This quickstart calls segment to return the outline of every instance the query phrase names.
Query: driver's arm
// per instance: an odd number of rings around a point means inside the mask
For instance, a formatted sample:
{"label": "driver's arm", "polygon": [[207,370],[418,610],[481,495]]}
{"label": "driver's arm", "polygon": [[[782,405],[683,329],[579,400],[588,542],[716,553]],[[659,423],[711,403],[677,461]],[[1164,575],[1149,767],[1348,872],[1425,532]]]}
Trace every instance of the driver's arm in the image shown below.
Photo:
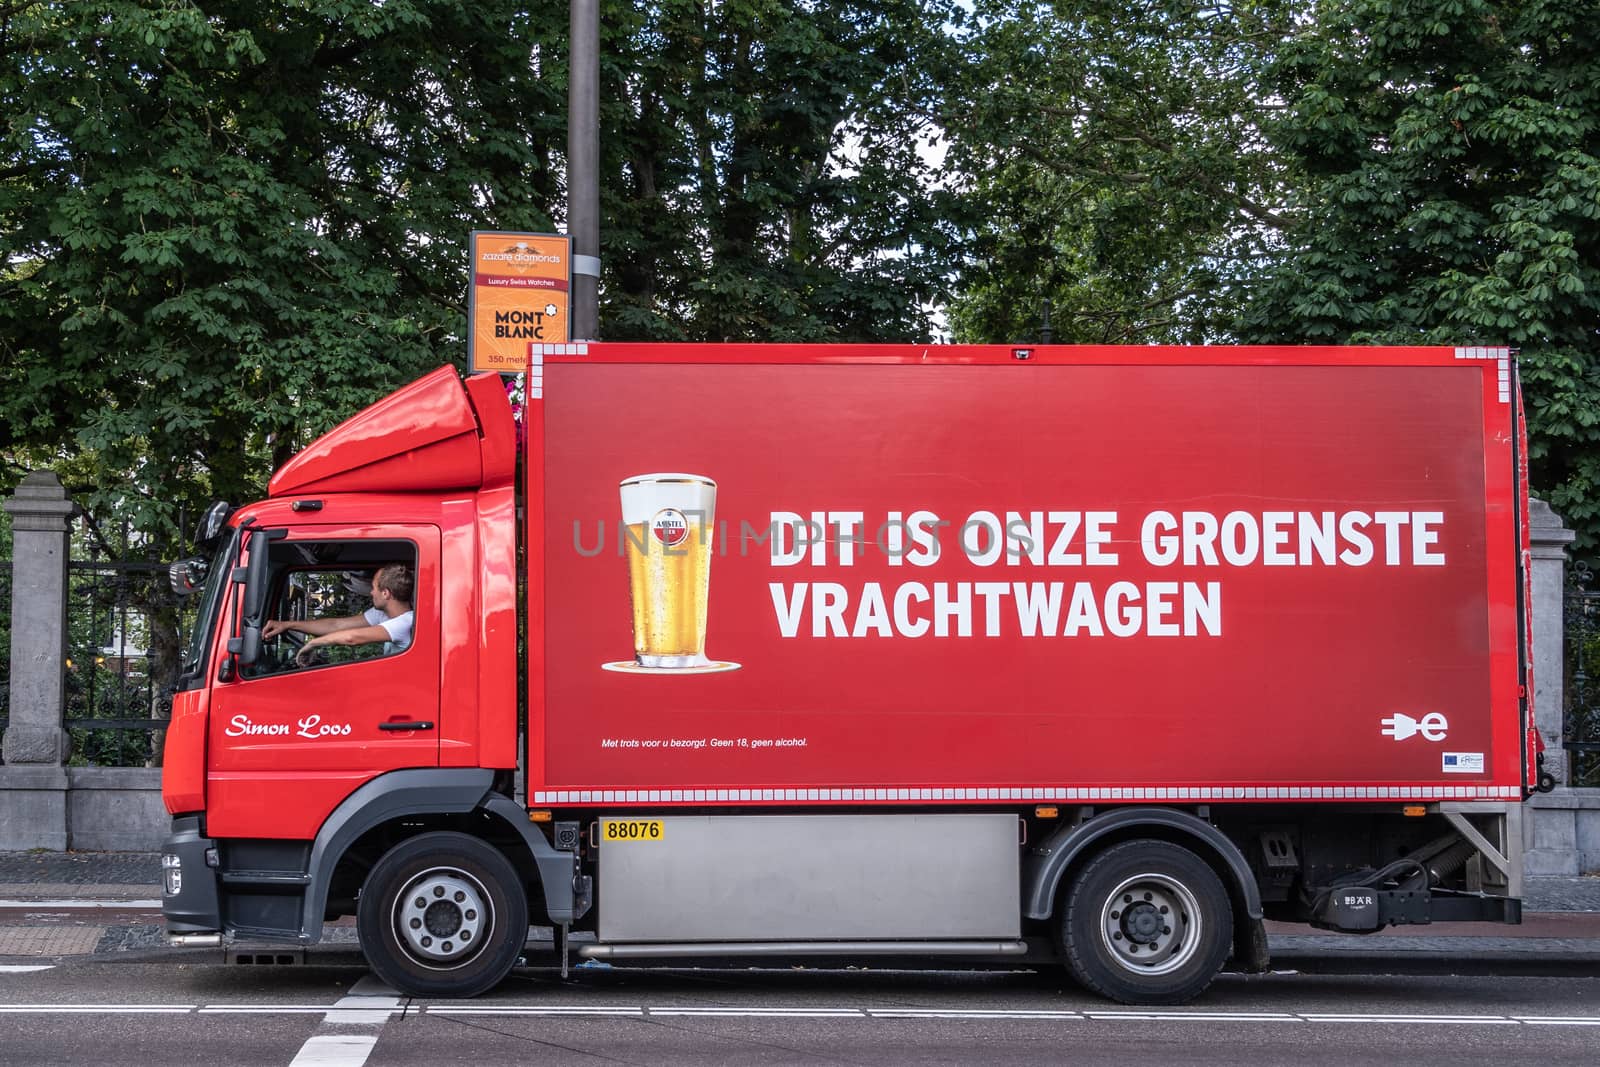
{"label": "driver's arm", "polygon": [[263,627],[262,635],[265,640],[284,632],[295,632],[307,634],[316,637],[353,629],[369,627],[364,615],[359,614],[345,617],[302,620],[270,620]]}
{"label": "driver's arm", "polygon": [[391,639],[389,632],[381,625],[366,625],[363,618],[363,626],[347,628],[314,637],[304,643],[297,654],[297,660],[303,662],[308,654],[317,647],[339,645],[359,645],[384,642]]}
{"label": "driver's arm", "polygon": [[309,648],[327,645],[358,645],[388,641],[392,638],[387,629],[381,625],[368,625],[364,624],[355,628],[348,628],[316,637],[306,642],[304,647]]}

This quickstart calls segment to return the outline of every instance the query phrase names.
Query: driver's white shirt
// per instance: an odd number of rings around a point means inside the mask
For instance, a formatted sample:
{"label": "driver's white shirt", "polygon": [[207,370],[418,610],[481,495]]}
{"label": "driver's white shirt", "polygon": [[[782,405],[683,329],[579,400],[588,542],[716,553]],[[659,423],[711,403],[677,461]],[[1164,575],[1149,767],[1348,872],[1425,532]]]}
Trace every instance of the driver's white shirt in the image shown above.
{"label": "driver's white shirt", "polygon": [[404,651],[412,641],[414,618],[414,611],[407,611],[392,618],[387,617],[381,609],[374,607],[366,610],[363,616],[368,625],[382,626],[389,635],[389,640],[384,643],[382,652],[386,655]]}

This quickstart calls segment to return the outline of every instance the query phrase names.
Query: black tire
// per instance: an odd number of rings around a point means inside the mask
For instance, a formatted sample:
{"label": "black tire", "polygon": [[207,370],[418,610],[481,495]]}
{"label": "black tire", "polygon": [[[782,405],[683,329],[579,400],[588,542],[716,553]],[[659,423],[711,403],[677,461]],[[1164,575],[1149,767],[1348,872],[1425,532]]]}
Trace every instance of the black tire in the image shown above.
{"label": "black tire", "polygon": [[1090,860],[1072,881],[1058,905],[1056,930],[1061,956],[1075,979],[1087,988],[1117,1002],[1133,1005],[1165,1005],[1186,1003],[1200,994],[1214,978],[1229,954],[1234,927],[1230,898],[1214,870],[1190,850],[1164,841],[1140,839],[1113,845]]}
{"label": "black tire", "polygon": [[469,835],[451,832],[431,832],[403,841],[384,854],[368,875],[358,900],[358,931],[363,952],[377,977],[401,992],[421,996],[472,997],[495,986],[511,971],[526,943],[528,927],[526,894],[514,866],[497,849]]}

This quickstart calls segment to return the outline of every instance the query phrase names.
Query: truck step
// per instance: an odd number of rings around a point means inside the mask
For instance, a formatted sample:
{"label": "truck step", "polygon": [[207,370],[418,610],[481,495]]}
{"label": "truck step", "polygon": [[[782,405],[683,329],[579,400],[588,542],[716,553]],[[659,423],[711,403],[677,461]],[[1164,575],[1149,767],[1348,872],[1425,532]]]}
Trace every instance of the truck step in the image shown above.
{"label": "truck step", "polygon": [[611,943],[583,945],[577,948],[578,955],[593,959],[630,959],[684,957],[805,955],[833,956],[848,955],[912,956],[936,955],[953,956],[1020,956],[1026,954],[1027,946],[1022,940],[984,941],[876,941],[861,940],[820,942],[804,941],[639,943]]}
{"label": "truck step", "polygon": [[221,872],[222,883],[232,886],[253,885],[283,887],[302,887],[311,884],[311,875],[303,873],[261,870],[234,870]]}

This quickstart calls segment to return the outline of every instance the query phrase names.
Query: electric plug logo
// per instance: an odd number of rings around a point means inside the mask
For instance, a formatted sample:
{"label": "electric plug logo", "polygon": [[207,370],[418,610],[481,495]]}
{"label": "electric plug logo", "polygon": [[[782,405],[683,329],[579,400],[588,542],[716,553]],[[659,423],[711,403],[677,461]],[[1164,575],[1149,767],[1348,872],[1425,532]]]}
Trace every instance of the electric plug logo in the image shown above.
{"label": "electric plug logo", "polygon": [[1405,714],[1396,712],[1393,716],[1380,720],[1383,735],[1390,737],[1399,743],[1419,733],[1428,742],[1440,742],[1446,738],[1448,726],[1447,718],[1442,714],[1437,712],[1429,713],[1416,720]]}

